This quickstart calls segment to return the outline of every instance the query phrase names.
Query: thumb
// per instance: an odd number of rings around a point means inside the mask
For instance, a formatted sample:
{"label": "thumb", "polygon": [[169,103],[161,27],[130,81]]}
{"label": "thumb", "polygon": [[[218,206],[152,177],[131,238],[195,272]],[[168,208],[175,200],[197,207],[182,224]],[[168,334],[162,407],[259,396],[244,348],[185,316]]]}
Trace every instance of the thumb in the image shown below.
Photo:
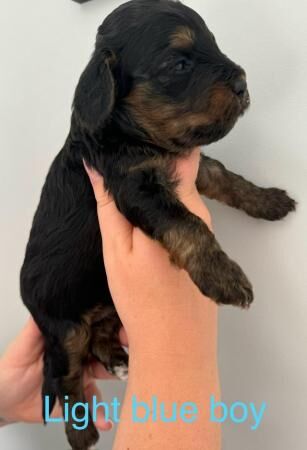
{"label": "thumb", "polygon": [[16,367],[27,367],[34,363],[39,359],[43,352],[44,346],[44,340],[37,326],[32,317],[30,317],[21,332],[9,346],[4,354],[3,358],[13,366]]}
{"label": "thumb", "polygon": [[100,229],[103,239],[103,243],[104,249],[111,245],[113,250],[115,245],[127,250],[130,250],[132,246],[132,235],[133,227],[127,220],[118,210],[112,197],[105,188],[103,177],[95,170],[87,166],[84,161],[84,166],[92,185],[97,204],[97,211]]}

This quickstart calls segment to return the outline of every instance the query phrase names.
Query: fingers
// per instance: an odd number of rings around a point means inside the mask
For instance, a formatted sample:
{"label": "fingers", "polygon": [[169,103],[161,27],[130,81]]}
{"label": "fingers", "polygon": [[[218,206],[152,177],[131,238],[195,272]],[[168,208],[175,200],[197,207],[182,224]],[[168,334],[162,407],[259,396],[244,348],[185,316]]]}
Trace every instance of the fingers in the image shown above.
{"label": "fingers", "polygon": [[212,230],[212,220],[211,215],[203,200],[197,191],[195,189],[195,192],[189,196],[186,196],[181,199],[185,206],[194,214],[204,221],[211,230]]}
{"label": "fingers", "polygon": [[[89,176],[94,192],[97,203],[97,208],[100,227],[102,233],[104,237],[103,243],[105,247],[111,244],[114,249],[114,243],[120,244],[121,250],[131,251],[133,240],[133,227],[118,210],[112,198],[104,188],[103,179],[95,170],[88,168],[85,164],[85,168]],[[187,157],[179,159],[176,164],[176,172],[180,181],[177,190],[178,195],[181,200],[189,210],[198,216],[211,228],[211,217],[196,188],[196,180],[199,166],[200,148],[195,148],[191,154]]]}
{"label": "fingers", "polygon": [[[101,392],[96,383],[95,379],[117,379],[111,376],[102,365],[96,361],[93,361],[86,367],[83,378],[84,392],[85,397],[90,406],[90,410],[93,411],[93,407],[94,397],[96,397],[96,404],[102,402],[102,397]],[[96,426],[102,431],[107,431],[112,428],[113,424],[109,417],[105,418],[105,408],[101,405],[95,409],[96,413],[96,419],[95,417]]]}
{"label": "fingers", "polygon": [[211,228],[211,217],[207,208],[197,190],[196,185],[196,180],[199,167],[200,152],[200,148],[196,148],[189,156],[178,160],[176,164],[176,173],[180,181],[177,189],[177,193],[180,199],[187,208],[193,213],[199,217]]}
{"label": "fingers", "polygon": [[11,344],[8,348],[4,356],[4,358],[8,361],[15,367],[25,367],[29,366],[39,360],[42,355],[44,347],[44,341],[39,329],[34,321],[34,320],[31,316],[24,327],[20,333]]}
{"label": "fingers", "polygon": [[133,227],[127,220],[118,210],[113,199],[109,193],[105,190],[102,176],[92,168],[90,168],[84,163],[85,169],[88,175],[93,188],[97,204],[97,210],[100,228],[103,238],[103,242],[104,248],[110,246],[114,247],[114,244],[120,244],[121,248],[129,251],[132,246],[132,235]]}
{"label": "fingers", "polygon": [[119,332],[119,339],[122,346],[128,347],[129,343],[128,345],[128,337],[126,332],[124,328],[122,326]]}
{"label": "fingers", "polygon": [[181,158],[177,160],[176,165],[176,175],[180,181],[180,182],[177,188],[177,192],[182,201],[186,197],[197,191],[196,186],[196,180],[199,168],[200,156],[200,148],[195,148],[189,155]]}
{"label": "fingers", "polygon": [[[112,429],[113,425],[112,421],[108,418],[105,417],[105,409],[101,406],[96,408],[95,426],[102,431],[108,431]],[[93,400],[96,396],[96,404],[102,402],[102,395],[95,382],[92,382],[86,386],[85,391],[85,396],[89,404],[91,412],[93,409]]]}

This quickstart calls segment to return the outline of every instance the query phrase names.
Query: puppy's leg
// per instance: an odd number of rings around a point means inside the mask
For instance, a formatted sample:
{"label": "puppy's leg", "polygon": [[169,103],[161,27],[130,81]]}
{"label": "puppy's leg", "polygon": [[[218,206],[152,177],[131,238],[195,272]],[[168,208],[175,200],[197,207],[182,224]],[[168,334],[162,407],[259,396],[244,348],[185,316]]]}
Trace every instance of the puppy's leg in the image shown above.
{"label": "puppy's leg", "polygon": [[[80,325],[76,325],[70,332],[66,338],[64,344],[64,348],[66,352],[68,360],[68,373],[59,380],[59,390],[58,395],[63,409],[65,403],[69,405],[70,412],[74,408],[75,417],[79,422],[77,424],[70,413],[69,420],[65,425],[67,437],[70,444],[73,450],[87,450],[97,442],[99,438],[98,432],[94,424],[89,410],[86,411],[82,406],[76,407],[75,405],[80,402],[85,404],[87,401],[84,394],[83,385],[83,367],[87,360],[88,356],[91,336],[90,327],[86,322],[82,322]],[[86,425],[85,429],[76,429],[76,425],[79,427]],[[84,419],[88,419],[88,423],[85,423]]]}
{"label": "puppy's leg", "polygon": [[175,185],[170,179],[169,175],[160,168],[148,167],[131,171],[123,181],[119,189],[114,195],[115,200],[119,208],[132,224],[139,227],[151,237],[159,241],[169,251],[171,260],[179,267],[185,269],[202,293],[214,299],[217,303],[232,304],[247,307],[251,302],[253,297],[250,283],[238,265],[229,259],[221,249],[214,236],[202,220],[190,212],[178,199],[175,190]]}
{"label": "puppy's leg", "polygon": [[201,154],[201,158],[197,182],[197,187],[200,193],[211,199],[215,199],[228,205],[244,211],[251,216],[268,220],[279,220],[295,209],[295,201],[289,197],[285,191],[275,188],[262,188],[257,186],[246,180],[241,176],[229,171],[219,162]]}
{"label": "puppy's leg", "polygon": [[94,311],[91,329],[92,335],[90,351],[105,367],[109,372],[124,381],[127,381],[128,371],[128,355],[121,345],[119,339],[119,332],[122,325],[114,306],[99,308],[98,306]]}

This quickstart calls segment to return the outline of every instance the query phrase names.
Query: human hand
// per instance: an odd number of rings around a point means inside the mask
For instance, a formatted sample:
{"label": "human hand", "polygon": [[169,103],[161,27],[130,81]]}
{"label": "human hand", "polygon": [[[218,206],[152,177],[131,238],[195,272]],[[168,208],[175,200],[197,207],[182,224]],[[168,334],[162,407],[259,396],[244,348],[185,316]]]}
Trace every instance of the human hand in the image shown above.
{"label": "human hand", "polygon": [[[204,448],[220,449],[220,425],[210,421],[209,409],[202,407],[209,403],[210,395],[219,398],[219,382],[217,362],[217,305],[203,296],[185,270],[179,269],[170,263],[169,256],[159,243],[149,238],[139,229],[134,227],[119,213],[111,196],[104,191],[102,178],[96,173],[87,169],[93,186],[97,202],[98,216],[103,239],[103,252],[108,281],[114,303],[127,333],[129,342],[129,377],[119,425],[113,449],[132,448],[178,448],[178,440],[183,448]],[[177,421],[171,424],[149,419],[146,423],[136,423],[131,416],[131,404],[135,396],[150,405],[153,395],[166,405],[180,405],[188,401],[195,404],[199,413],[197,422],[187,424]],[[195,187],[200,151],[196,148],[190,156],[177,162],[176,169],[180,181],[177,192],[182,202],[211,227],[211,218]]]}
{"label": "human hand", "polygon": [[[141,343],[142,349],[146,348],[146,344],[152,345],[157,339],[156,323],[160,323],[158,333],[164,340],[171,335],[170,329],[179,330],[186,326],[188,315],[196,324],[204,315],[212,317],[212,325],[216,322],[216,306],[205,298],[191,280],[187,273],[171,264],[167,253],[160,244],[150,239],[139,229],[134,227],[119,213],[111,196],[104,191],[102,177],[94,171],[87,168],[97,201],[98,216],[103,239],[103,252],[110,290],[117,310],[127,332],[131,352],[137,343]],[[197,215],[211,227],[211,217],[196,189],[195,182],[199,165],[200,149],[195,149],[190,156],[179,160],[176,166],[176,171],[180,181],[177,191],[181,200],[193,213]]]}
{"label": "human hand", "polygon": [[[10,345],[3,356],[0,360],[0,418],[2,418],[2,424],[22,421],[31,423],[42,422],[42,408],[41,389],[43,378],[43,363],[44,341],[39,329],[32,318],[30,318],[21,332]],[[108,379],[113,377],[96,361],[86,367],[84,378],[84,391],[86,397],[90,402],[95,395],[101,402],[101,393],[95,381],[96,378],[103,379]],[[107,431],[112,427],[111,423],[105,421],[103,413],[100,408],[98,412],[97,428]],[[52,417],[62,417],[62,411],[58,401],[53,412]],[[121,333],[123,346],[128,344],[123,330]]]}

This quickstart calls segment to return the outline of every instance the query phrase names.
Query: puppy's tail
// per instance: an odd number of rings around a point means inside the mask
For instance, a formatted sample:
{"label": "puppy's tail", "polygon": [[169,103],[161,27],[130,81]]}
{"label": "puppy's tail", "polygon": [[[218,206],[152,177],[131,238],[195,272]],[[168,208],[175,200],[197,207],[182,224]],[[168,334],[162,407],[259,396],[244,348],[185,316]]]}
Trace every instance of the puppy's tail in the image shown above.
{"label": "puppy's tail", "polygon": [[68,374],[68,358],[58,339],[54,340],[49,339],[49,342],[45,342],[44,365],[43,375],[44,377],[42,391],[42,411],[44,423],[46,424],[51,415],[55,405],[56,399],[63,397],[61,390],[62,378]]}
{"label": "puppy's tail", "polygon": [[58,377],[55,377],[55,369],[53,360],[54,360],[52,353],[46,349],[44,357],[44,371],[43,373],[44,377],[42,389],[42,414],[45,426],[47,424],[54,408],[55,404],[58,394],[58,384],[59,380]]}

